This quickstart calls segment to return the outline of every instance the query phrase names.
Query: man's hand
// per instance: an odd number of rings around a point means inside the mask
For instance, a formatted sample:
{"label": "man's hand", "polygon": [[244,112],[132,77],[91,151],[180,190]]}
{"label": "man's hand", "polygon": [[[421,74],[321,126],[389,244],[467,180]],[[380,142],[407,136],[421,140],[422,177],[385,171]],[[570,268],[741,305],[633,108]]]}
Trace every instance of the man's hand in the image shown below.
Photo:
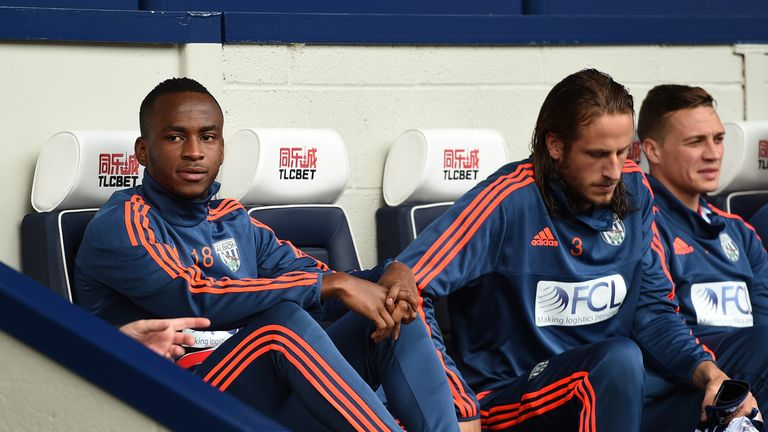
{"label": "man's hand", "polygon": [[[705,394],[701,406],[700,422],[705,423],[708,419],[705,408],[708,405],[714,405],[715,396],[724,380],[731,379],[723,372],[712,361],[704,361],[698,366],[694,372],[692,380],[692,384],[696,387],[704,390]],[[752,408],[758,408],[758,404],[751,392],[747,397],[737,413],[733,417],[745,416],[751,413]]]}
{"label": "man's hand", "polygon": [[395,321],[386,306],[386,301],[388,293],[386,288],[378,284],[343,273],[342,272],[323,275],[321,290],[321,298],[336,298],[343,302],[349,309],[358,313],[373,321],[377,329],[371,336],[377,343],[390,335],[395,326]]}
{"label": "man's hand", "polygon": [[387,268],[378,283],[388,289],[387,300],[387,305],[391,313],[395,313],[397,308],[401,309],[400,314],[402,314],[402,322],[407,324],[416,319],[420,300],[418,290],[414,276],[410,268],[402,262],[394,261]]}
{"label": "man's hand", "polygon": [[[414,276],[410,268],[402,262],[394,261],[387,268],[378,283],[388,289],[386,302],[386,306],[396,324],[391,333],[392,338],[396,340],[399,336],[401,322],[407,324],[416,319],[420,300]],[[374,339],[384,338],[374,332]]]}
{"label": "man's hand", "polygon": [[190,317],[188,318],[158,319],[139,320],[123,325],[119,330],[131,337],[162,356],[169,359],[173,359],[179,357],[185,353],[184,348],[180,345],[194,345],[194,335],[183,333],[180,331],[187,328],[207,328],[210,324],[209,319],[200,317],[201,318]]}
{"label": "man's hand", "polygon": [[459,425],[461,432],[481,432],[481,420],[479,419],[463,422],[459,422]]}

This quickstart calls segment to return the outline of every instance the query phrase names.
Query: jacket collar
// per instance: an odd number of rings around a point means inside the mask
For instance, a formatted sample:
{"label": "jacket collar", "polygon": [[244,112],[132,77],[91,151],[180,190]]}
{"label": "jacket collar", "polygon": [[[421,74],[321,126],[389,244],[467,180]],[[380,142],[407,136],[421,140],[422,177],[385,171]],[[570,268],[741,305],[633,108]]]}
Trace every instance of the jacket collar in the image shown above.
{"label": "jacket collar", "polygon": [[145,170],[141,186],[142,194],[147,202],[153,209],[159,213],[161,217],[171,224],[177,226],[195,226],[207,220],[209,205],[210,201],[218,191],[220,187],[219,183],[214,181],[210,187],[206,197],[198,200],[189,200],[176,197],[161,186],[149,175],[148,171]]}
{"label": "jacket collar", "polygon": [[[717,213],[713,211],[708,214],[710,222],[707,222],[699,213],[692,210],[687,207],[667,188],[659,181],[650,175],[647,176],[652,188],[655,196],[654,202],[657,207],[674,218],[677,222],[685,226],[698,237],[709,238],[715,238],[722,232],[725,227],[725,223]],[[711,210],[710,206],[703,197],[699,198],[699,206]]]}

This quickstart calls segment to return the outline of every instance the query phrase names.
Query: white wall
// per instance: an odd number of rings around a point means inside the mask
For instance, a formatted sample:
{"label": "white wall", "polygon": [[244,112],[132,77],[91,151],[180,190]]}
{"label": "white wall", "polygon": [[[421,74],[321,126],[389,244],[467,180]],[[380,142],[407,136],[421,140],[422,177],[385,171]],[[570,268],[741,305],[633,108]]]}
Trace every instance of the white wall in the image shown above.
{"label": "white wall", "polygon": [[39,432],[56,431],[162,431],[166,429],[134,409],[87,382],[3,332],[0,332],[0,363],[4,374],[0,382],[0,431],[35,431]]}
{"label": "white wall", "polygon": [[[201,80],[219,99],[226,112],[226,136],[243,127],[330,127],[339,131],[347,145],[352,168],[349,185],[339,201],[349,213],[364,266],[372,266],[376,262],[374,214],[381,201],[381,179],[386,151],[399,134],[410,127],[485,127],[499,129],[507,140],[514,158],[524,158],[539,105],[552,85],[568,74],[585,67],[598,67],[629,87],[639,103],[652,85],[669,82],[703,85],[715,95],[723,121],[744,119],[747,101],[744,82],[765,82],[745,75],[743,47],[725,46],[689,47],[638,46],[616,47],[388,47],[277,45],[135,45],[27,43],[0,43],[1,115],[4,139],[0,141],[0,183],[6,186],[4,204],[0,209],[0,260],[20,269],[19,227],[22,216],[30,211],[29,196],[34,164],[40,147],[51,134],[64,129],[136,129],[139,102],[152,86],[169,76],[188,75]],[[756,73],[763,70],[766,46],[749,47]],[[768,118],[768,106],[753,103],[752,118]]]}
{"label": "white wall", "polygon": [[750,121],[755,120],[765,120],[768,116],[768,45],[741,45],[735,47],[736,51],[744,56],[744,75],[745,79],[744,88],[746,96],[745,103],[745,116],[744,120]]}

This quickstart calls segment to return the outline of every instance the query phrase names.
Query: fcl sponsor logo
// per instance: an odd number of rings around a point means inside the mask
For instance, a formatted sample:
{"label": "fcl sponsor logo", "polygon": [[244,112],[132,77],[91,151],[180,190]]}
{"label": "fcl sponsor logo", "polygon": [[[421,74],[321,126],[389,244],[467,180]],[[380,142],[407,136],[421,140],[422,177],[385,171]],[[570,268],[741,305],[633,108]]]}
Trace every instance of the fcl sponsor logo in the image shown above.
{"label": "fcl sponsor logo", "polygon": [[279,165],[278,170],[280,180],[313,180],[317,170],[317,148],[313,147],[309,148],[299,147],[281,147],[279,150]]}
{"label": "fcl sponsor logo", "polygon": [[724,281],[692,284],[690,294],[692,303],[697,317],[697,324],[702,325],[736,327],[749,327],[753,325],[752,308],[746,283],[742,281]]}
{"label": "fcl sponsor logo", "polygon": [[758,165],[759,169],[764,170],[768,169],[768,139],[764,140],[759,140],[758,145]]}
{"label": "fcl sponsor logo", "polygon": [[535,312],[536,325],[540,327],[551,326],[578,326],[592,324],[607,320],[617,314],[627,294],[626,284],[622,276],[617,274],[604,277],[580,282],[539,281],[536,289]]}
{"label": "fcl sponsor logo", "polygon": [[135,156],[136,155],[125,153],[105,153],[99,154],[98,177],[99,187],[131,187],[136,186],[138,179],[139,164]]}
{"label": "fcl sponsor logo", "polygon": [[467,150],[469,149],[444,149],[443,166],[444,180],[477,180],[479,168],[479,149]]}
{"label": "fcl sponsor logo", "polygon": [[232,272],[236,272],[240,266],[240,260],[237,245],[233,237],[225,240],[220,241],[213,244],[214,249],[223,262],[227,265]]}

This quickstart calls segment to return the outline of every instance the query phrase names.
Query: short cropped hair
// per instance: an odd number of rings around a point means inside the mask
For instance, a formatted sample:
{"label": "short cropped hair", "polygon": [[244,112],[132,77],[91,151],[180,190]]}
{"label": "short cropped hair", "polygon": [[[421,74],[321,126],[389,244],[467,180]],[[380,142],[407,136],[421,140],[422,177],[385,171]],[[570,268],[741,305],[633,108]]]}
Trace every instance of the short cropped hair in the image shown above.
{"label": "short cropped hair", "polygon": [[215,98],[202,84],[191,78],[182,77],[180,78],[170,78],[160,83],[150,91],[141,103],[139,114],[139,121],[141,136],[146,138],[149,132],[148,119],[151,115],[154,108],[154,104],[157,98],[162,95],[188,92],[204,94],[210,96],[219,108],[220,111],[222,109]]}
{"label": "short cropped hair", "polygon": [[[595,69],[584,69],[565,78],[552,88],[541,106],[531,141],[531,151],[533,160],[535,180],[548,210],[555,211],[555,202],[549,191],[549,185],[556,177],[555,164],[550,155],[546,143],[547,135],[551,133],[564,143],[564,152],[568,152],[571,144],[580,138],[581,128],[590,124],[602,115],[627,114],[634,116],[633,98],[625,86],[613,80],[610,75]],[[624,183],[620,181],[612,197],[611,210],[622,218],[629,212]]]}
{"label": "short cropped hair", "polygon": [[695,87],[684,85],[666,84],[657,86],[650,90],[642,104],[639,114],[637,132],[641,141],[647,138],[660,141],[665,131],[667,122],[670,114],[675,111],[703,106],[714,107],[716,101],[707,91],[700,87]]}

